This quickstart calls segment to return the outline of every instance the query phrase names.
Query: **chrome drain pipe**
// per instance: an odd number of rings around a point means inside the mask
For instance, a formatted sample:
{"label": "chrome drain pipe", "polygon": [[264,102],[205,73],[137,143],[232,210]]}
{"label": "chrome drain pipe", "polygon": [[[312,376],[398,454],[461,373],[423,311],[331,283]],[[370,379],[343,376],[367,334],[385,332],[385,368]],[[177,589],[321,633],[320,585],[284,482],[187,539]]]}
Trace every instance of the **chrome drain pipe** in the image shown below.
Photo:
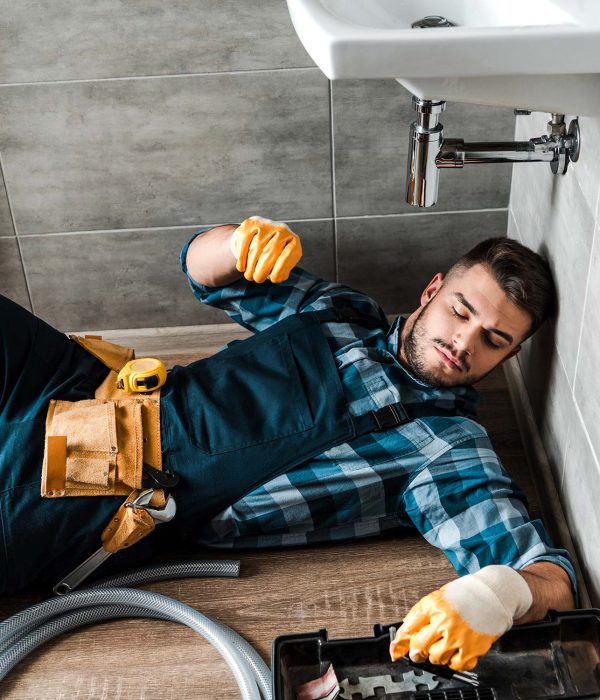
{"label": "chrome drain pipe", "polygon": [[461,139],[445,139],[435,159],[436,168],[462,168],[465,164],[486,163],[531,162],[552,162],[556,157],[554,143],[543,137],[520,142],[466,143]]}
{"label": "chrome drain pipe", "polygon": [[517,142],[477,142],[467,143],[460,139],[443,139],[443,125],[438,122],[438,115],[447,108],[444,100],[426,100],[413,96],[412,103],[418,117],[410,126],[409,147],[407,166],[406,200],[410,205],[418,207],[430,207],[438,201],[439,168],[461,168],[468,164],[535,162],[549,162],[553,174],[565,174],[570,161],[578,161],[580,147],[580,133],[577,119],[572,120],[567,131],[563,115],[553,114],[548,126],[548,135]]}
{"label": "chrome drain pipe", "polygon": [[428,207],[436,203],[438,195],[439,174],[436,165],[436,158],[441,148],[443,137],[443,125],[438,123],[438,116],[446,107],[446,101],[437,101],[421,100],[413,96],[412,100],[413,106],[417,113],[417,120],[410,125],[409,150],[407,165],[407,202],[413,206]]}

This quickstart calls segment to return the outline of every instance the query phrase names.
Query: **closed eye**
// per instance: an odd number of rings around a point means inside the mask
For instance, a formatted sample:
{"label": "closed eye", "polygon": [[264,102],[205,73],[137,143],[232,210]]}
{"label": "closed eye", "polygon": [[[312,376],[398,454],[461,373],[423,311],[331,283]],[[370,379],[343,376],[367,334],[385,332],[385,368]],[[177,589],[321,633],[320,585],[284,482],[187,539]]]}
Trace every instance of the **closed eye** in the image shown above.
{"label": "closed eye", "polygon": [[[502,347],[492,342],[487,334],[484,335],[484,340],[487,345],[495,349],[502,349]],[[463,320],[467,320],[467,316],[461,315],[452,305],[451,310],[453,315]]]}
{"label": "closed eye", "polygon": [[485,334],[484,339],[487,345],[493,348],[497,349],[501,349],[501,346],[500,346],[496,344],[491,341],[488,335],[486,335]]}

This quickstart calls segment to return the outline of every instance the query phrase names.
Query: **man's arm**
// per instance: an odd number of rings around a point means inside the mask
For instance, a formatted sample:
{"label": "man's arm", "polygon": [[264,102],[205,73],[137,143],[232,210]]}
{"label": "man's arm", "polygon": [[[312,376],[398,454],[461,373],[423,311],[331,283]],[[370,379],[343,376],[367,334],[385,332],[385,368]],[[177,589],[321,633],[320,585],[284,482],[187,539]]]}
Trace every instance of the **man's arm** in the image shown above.
{"label": "man's arm", "polygon": [[196,237],[191,243],[187,252],[186,261],[187,269],[190,276],[199,283],[211,287],[217,287],[230,284],[239,279],[244,275],[236,269],[236,260],[232,253],[230,246],[232,235],[237,226],[232,224],[228,224],[213,228]]}
{"label": "man's arm", "polygon": [[392,661],[408,654],[415,663],[427,660],[435,664],[447,664],[455,671],[473,670],[481,656],[485,655],[496,640],[514,624],[542,620],[549,608],[564,609],[574,606],[567,573],[559,566],[548,562],[538,562],[522,571],[517,571],[506,565],[489,565],[476,572],[454,580],[424,597],[407,613],[390,646]]}
{"label": "man's arm", "polygon": [[[470,670],[489,649],[495,640],[514,624],[543,619],[549,608],[562,609],[575,607],[570,587],[575,585],[575,576],[566,551],[552,546],[540,522],[530,519],[524,495],[503,468],[484,429],[473,421],[463,421],[444,433],[444,441],[454,444],[448,451],[439,455],[412,479],[404,497],[407,514],[429,542],[443,549],[461,576],[418,601],[405,616],[403,625],[399,628],[391,650],[394,660],[409,652],[414,661],[428,659],[434,663],[448,664],[455,670]],[[473,573],[465,572],[465,562],[478,563],[480,568]],[[472,434],[471,438],[465,439],[462,434]],[[473,526],[480,528],[478,536]]]}
{"label": "man's arm", "polygon": [[548,562],[537,562],[519,571],[529,586],[533,600],[531,607],[525,615],[515,620],[515,624],[522,624],[543,619],[546,615],[549,609],[562,610],[574,608],[575,603],[568,574],[561,566]]}
{"label": "man's arm", "polygon": [[385,325],[385,314],[375,301],[363,293],[341,284],[328,281],[297,266],[302,254],[300,238],[284,224],[255,216],[247,219],[238,226],[229,224],[212,228],[206,227],[196,231],[181,251],[180,262],[195,297],[202,303],[224,311],[237,323],[254,332],[262,331],[291,314],[350,304],[363,314],[368,314]]}
{"label": "man's arm", "polygon": [[[188,273],[197,281],[208,280],[204,285],[215,287],[227,285],[240,279],[238,272],[242,272],[246,280],[261,284],[268,279],[274,283],[281,283],[287,280],[292,270],[302,257],[302,246],[299,238],[284,222],[277,222],[257,216],[246,218],[239,226],[227,225],[208,230],[202,237],[202,241],[198,243],[199,235],[189,247],[186,261]],[[190,269],[190,261],[194,267],[196,278]],[[230,262],[235,259],[235,266]]]}

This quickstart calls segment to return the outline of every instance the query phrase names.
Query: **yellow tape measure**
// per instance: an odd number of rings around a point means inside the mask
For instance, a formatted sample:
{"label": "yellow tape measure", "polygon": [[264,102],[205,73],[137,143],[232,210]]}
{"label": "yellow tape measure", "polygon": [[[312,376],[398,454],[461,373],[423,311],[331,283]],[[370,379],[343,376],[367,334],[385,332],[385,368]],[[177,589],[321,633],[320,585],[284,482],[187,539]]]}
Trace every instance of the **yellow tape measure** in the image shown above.
{"label": "yellow tape measure", "polygon": [[121,389],[128,392],[139,393],[152,391],[165,383],[167,376],[167,371],[162,361],[152,358],[140,358],[129,361],[120,371],[117,378],[117,388]]}

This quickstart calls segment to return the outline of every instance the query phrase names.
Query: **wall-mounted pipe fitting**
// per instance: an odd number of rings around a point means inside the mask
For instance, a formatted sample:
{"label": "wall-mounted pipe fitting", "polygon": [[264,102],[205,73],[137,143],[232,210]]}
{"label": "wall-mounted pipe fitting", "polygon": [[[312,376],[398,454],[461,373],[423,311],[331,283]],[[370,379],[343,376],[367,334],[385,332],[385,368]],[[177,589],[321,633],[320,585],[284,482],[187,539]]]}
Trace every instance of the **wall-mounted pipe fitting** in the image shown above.
{"label": "wall-mounted pipe fitting", "polygon": [[423,100],[413,95],[412,104],[418,115],[417,120],[412,123],[410,129],[407,169],[407,189],[406,200],[411,206],[428,207],[437,202],[439,178],[438,170],[442,168],[461,168],[468,164],[487,163],[548,162],[554,174],[565,174],[570,161],[575,161],[579,158],[580,138],[578,119],[572,120],[567,131],[563,115],[553,114],[548,126],[548,135],[517,142],[480,142],[466,143],[461,139],[443,139],[443,124],[438,123],[438,115],[445,110],[446,103],[442,101]]}

